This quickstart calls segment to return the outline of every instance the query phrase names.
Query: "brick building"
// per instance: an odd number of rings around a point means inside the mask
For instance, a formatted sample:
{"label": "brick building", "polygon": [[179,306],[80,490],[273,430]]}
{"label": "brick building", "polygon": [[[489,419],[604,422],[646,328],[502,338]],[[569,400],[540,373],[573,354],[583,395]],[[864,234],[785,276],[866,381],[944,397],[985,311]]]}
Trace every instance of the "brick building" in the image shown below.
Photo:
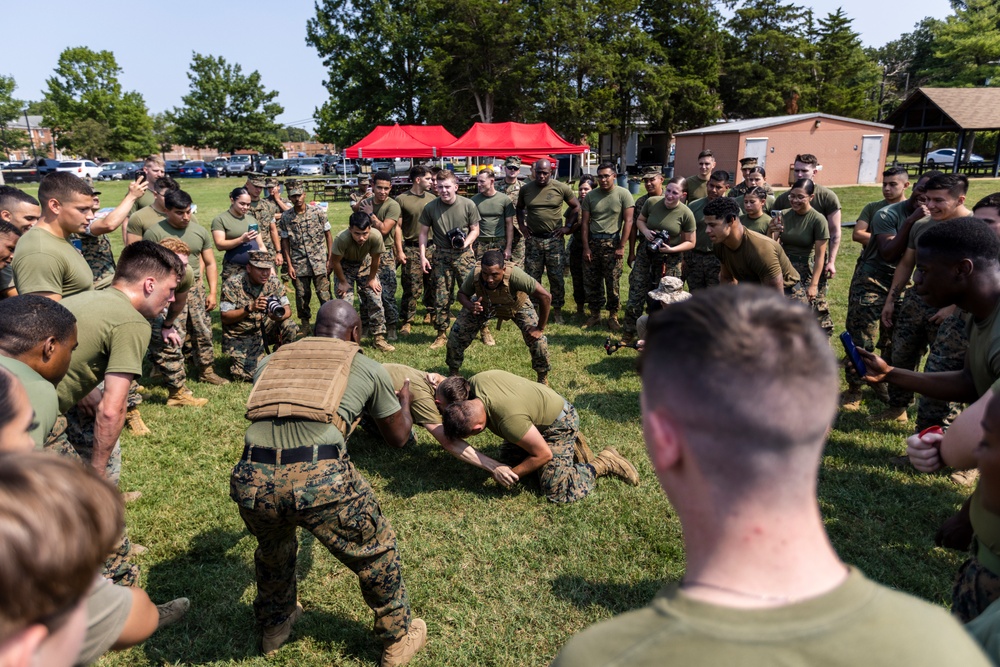
{"label": "brick building", "polygon": [[[41,116],[28,115],[26,120],[24,114],[10,123],[3,129],[23,132],[27,133],[30,124],[30,137],[40,157],[45,157],[63,160],[63,155],[56,149],[51,130],[43,126]],[[10,152],[9,156],[11,160],[25,161],[33,157],[32,146]]]}

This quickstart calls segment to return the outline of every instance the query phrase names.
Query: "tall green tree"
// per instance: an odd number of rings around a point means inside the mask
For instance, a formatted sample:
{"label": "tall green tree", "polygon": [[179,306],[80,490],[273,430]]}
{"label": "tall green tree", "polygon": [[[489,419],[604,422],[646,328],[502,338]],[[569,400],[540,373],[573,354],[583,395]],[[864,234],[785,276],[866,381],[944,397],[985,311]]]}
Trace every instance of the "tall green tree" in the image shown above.
{"label": "tall green tree", "polygon": [[176,127],[168,113],[161,112],[152,114],[154,139],[157,145],[158,152],[163,155],[172,150],[175,143]]}
{"label": "tall green tree", "polygon": [[0,147],[3,151],[4,158],[9,158],[10,152],[24,148],[30,145],[27,133],[20,130],[5,127],[20,117],[24,108],[24,102],[14,97],[14,92],[16,88],[16,83],[14,77],[0,75]]}
{"label": "tall green tree", "polygon": [[359,3],[349,0],[316,0],[316,15],[307,22],[307,44],[315,47],[327,70],[327,79],[324,83],[330,98],[316,110],[317,124],[316,134],[320,141],[348,145],[357,141],[376,125],[394,121],[412,124],[424,120],[419,101],[427,90],[428,78],[423,64],[424,54],[437,39],[428,22],[426,0],[387,0],[383,2]]}
{"label": "tall green tree", "polygon": [[949,16],[940,24],[936,35],[934,55],[945,64],[939,82],[947,86],[1000,86],[1000,5],[994,0],[968,0],[956,8],[955,14]]}
{"label": "tall green tree", "polygon": [[240,64],[230,64],[224,58],[194,53],[188,76],[190,87],[189,93],[182,98],[183,106],[174,108],[170,115],[176,129],[176,141],[185,145],[214,148],[220,151],[231,152],[240,149],[273,150],[278,143],[276,134],[281,127],[273,120],[285,110],[276,100],[278,93],[264,89],[259,71],[244,74]]}
{"label": "tall green tree", "polygon": [[[146,154],[156,149],[152,134],[152,122],[142,96],[136,92],[123,90],[118,78],[121,71],[111,51],[94,51],[85,47],[70,47],[61,53],[53,76],[47,80],[47,88],[42,106],[44,123],[52,130],[58,146],[68,152],[79,153],[91,158],[105,157],[120,159]],[[94,143],[93,125],[87,124],[87,131],[76,132],[85,119],[104,127],[103,144]]]}
{"label": "tall green tree", "polygon": [[814,45],[816,58],[816,77],[813,106],[820,112],[866,120],[873,120],[877,117],[878,98],[877,94],[881,72],[877,65],[862,47],[859,35],[852,29],[852,21],[839,7],[836,12],[830,14],[818,21],[817,38]]}
{"label": "tall green tree", "polygon": [[303,142],[308,141],[313,137],[308,131],[303,128],[290,126],[280,128],[277,134],[278,142]]}

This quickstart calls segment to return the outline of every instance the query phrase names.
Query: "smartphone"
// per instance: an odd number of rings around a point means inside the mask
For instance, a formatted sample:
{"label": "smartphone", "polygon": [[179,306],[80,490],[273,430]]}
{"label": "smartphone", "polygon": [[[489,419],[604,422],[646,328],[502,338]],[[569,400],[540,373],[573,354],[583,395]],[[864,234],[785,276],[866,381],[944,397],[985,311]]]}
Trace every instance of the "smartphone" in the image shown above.
{"label": "smartphone", "polygon": [[136,183],[144,181],[145,179],[145,174],[144,172],[140,170],[141,171],[137,172],[134,179]]}
{"label": "smartphone", "polygon": [[840,334],[840,339],[847,355],[859,376],[864,377],[867,373],[866,367],[860,355],[850,334],[845,331]]}
{"label": "smartphone", "polygon": [[257,232],[259,232],[259,224],[255,222],[253,223],[249,223],[248,226],[248,231]]}

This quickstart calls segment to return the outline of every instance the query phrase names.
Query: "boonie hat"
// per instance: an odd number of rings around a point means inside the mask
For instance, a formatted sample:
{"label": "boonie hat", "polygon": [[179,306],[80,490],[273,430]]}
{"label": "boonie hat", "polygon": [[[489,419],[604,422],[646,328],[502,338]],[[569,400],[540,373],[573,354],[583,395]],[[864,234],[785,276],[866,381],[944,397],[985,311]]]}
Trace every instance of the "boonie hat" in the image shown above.
{"label": "boonie hat", "polygon": [[667,305],[688,299],[693,295],[683,290],[683,281],[678,278],[670,276],[666,276],[661,279],[657,288],[647,293],[649,297],[665,305]]}

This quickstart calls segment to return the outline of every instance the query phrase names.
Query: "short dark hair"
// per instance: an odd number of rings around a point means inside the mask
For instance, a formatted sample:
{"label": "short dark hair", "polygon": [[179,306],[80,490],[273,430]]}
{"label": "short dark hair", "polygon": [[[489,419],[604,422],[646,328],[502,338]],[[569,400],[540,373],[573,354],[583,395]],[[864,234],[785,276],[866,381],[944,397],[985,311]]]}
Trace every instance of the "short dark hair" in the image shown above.
{"label": "short dark hair", "polygon": [[593,175],[589,174],[584,174],[580,176],[578,187],[586,182],[593,186],[595,185],[595,179]]}
{"label": "short dark hair", "polygon": [[766,202],[768,196],[767,192],[764,188],[760,187],[754,187],[748,189],[744,196],[744,202],[747,197],[753,197],[761,200],[762,201]]}
{"label": "short dark hair", "polygon": [[165,175],[156,179],[155,183],[153,185],[154,192],[166,192],[180,189],[180,187],[176,180],[169,176]]}
{"label": "short dark hair", "polygon": [[437,172],[435,176],[435,180],[439,182],[447,181],[458,182],[457,175],[453,171],[446,169],[442,169]]}
{"label": "short dark hair", "polygon": [[613,173],[617,173],[617,170],[615,164],[609,161],[606,161],[599,164],[597,168],[597,172],[600,172],[601,170],[610,169]]}
{"label": "short dark hair", "polygon": [[[20,383],[17,377],[5,368],[0,365],[0,428],[6,426],[16,416],[15,406],[13,400],[13,389],[16,383]],[[3,451],[4,443],[0,441],[0,451]]]}
{"label": "short dark hair", "polygon": [[712,216],[729,222],[740,218],[740,209],[738,204],[735,199],[728,197],[720,197],[707,203],[704,208],[703,213],[704,216]]}
{"label": "short dark hair", "polygon": [[389,171],[382,170],[375,172],[371,179],[373,184],[378,181],[383,181],[387,182],[391,185],[392,180],[391,175],[387,172]]}
{"label": "short dark hair", "polygon": [[671,184],[676,184],[680,185],[683,191],[686,184],[686,178],[682,176],[674,176],[668,180],[665,184],[665,186]]}
{"label": "short dark hair", "polygon": [[16,237],[20,237],[22,233],[20,229],[11,223],[0,219],[0,235],[6,235],[8,234],[13,235]]}
{"label": "short dark hair", "polygon": [[472,434],[472,424],[475,417],[474,407],[471,401],[467,400],[462,400],[450,404],[441,410],[442,422],[445,433],[449,438],[456,439],[465,438]]}
{"label": "short dark hair", "polygon": [[93,189],[88,183],[71,172],[51,172],[41,179],[38,192],[38,198],[42,203],[54,198],[62,204],[74,195],[83,195],[93,198]]}
{"label": "short dark hair", "polygon": [[810,195],[814,194],[815,189],[815,185],[812,180],[807,178],[802,178],[804,179],[799,179],[794,182],[790,189],[794,189],[799,188],[804,189],[806,193]]}
{"label": "short dark hair", "polygon": [[183,279],[185,268],[181,261],[175,253],[152,241],[146,240],[140,240],[125,247],[120,254],[113,281],[131,283],[142,280],[149,276],[164,278],[171,273],[175,274],[179,281]]}
{"label": "short dark hair", "polygon": [[903,167],[897,166],[886,168],[882,175],[884,179],[897,176],[904,176],[907,181],[909,178],[908,170]]}
{"label": "short dark hair", "polygon": [[451,376],[442,381],[439,385],[436,391],[437,397],[450,404],[455,402],[467,400],[471,392],[471,386],[468,380],[461,376]]}
{"label": "short dark hair", "polygon": [[973,217],[962,217],[939,222],[931,226],[917,239],[917,250],[929,251],[935,259],[955,262],[967,259],[971,260],[976,268],[981,270],[991,266],[997,266],[1000,253],[1000,239],[984,220]]}
{"label": "short dark hair", "polygon": [[241,186],[230,191],[229,196],[230,200],[234,201],[239,197],[245,194],[249,196],[248,190],[245,187]]}
{"label": "short dark hair", "polygon": [[76,317],[59,302],[37,294],[24,294],[0,300],[0,349],[13,357],[19,357],[50,337],[61,342],[68,341],[76,324]]}
{"label": "short dark hair", "polygon": [[504,268],[505,264],[503,251],[495,250],[490,250],[483,253],[481,260],[481,265],[484,267],[495,267]]}
{"label": "short dark hair", "polygon": [[957,197],[962,195],[967,194],[969,182],[967,176],[963,174],[942,174],[931,178],[924,187],[924,191],[937,190],[947,190],[951,196]]}
{"label": "short dark hair", "polygon": [[429,173],[427,168],[421,165],[415,165],[409,169],[409,179],[412,181],[424,176]]}
{"label": "short dark hair", "polygon": [[979,200],[972,209],[974,211],[983,208],[995,208],[1000,210],[1000,191],[986,196]]}
{"label": "short dark hair", "polygon": [[369,229],[371,226],[371,221],[370,216],[360,211],[355,211],[349,218],[349,227],[361,230]]}
{"label": "short dark hair", "polygon": [[728,171],[719,169],[712,172],[710,176],[710,181],[729,183],[730,181],[730,175]]}
{"label": "short dark hair", "polygon": [[713,152],[709,149],[704,149],[706,150],[702,150],[698,155],[698,158],[711,157],[715,158]]}
{"label": "short dark hair", "polygon": [[766,169],[762,166],[756,166],[748,170],[748,175],[750,174],[759,173],[762,177],[766,179]]}
{"label": "short dark hair", "polygon": [[188,193],[179,189],[170,191],[164,195],[164,207],[170,210],[185,210],[192,206],[192,198]]}
{"label": "short dark hair", "polygon": [[0,189],[0,210],[4,210],[11,211],[12,208],[20,204],[39,205],[39,201],[27,193],[15,187],[9,186],[2,186]]}
{"label": "short dark hair", "polygon": [[815,155],[807,153],[799,154],[795,156],[794,162],[799,162],[810,165],[814,166],[818,166],[819,164],[818,158]]}

